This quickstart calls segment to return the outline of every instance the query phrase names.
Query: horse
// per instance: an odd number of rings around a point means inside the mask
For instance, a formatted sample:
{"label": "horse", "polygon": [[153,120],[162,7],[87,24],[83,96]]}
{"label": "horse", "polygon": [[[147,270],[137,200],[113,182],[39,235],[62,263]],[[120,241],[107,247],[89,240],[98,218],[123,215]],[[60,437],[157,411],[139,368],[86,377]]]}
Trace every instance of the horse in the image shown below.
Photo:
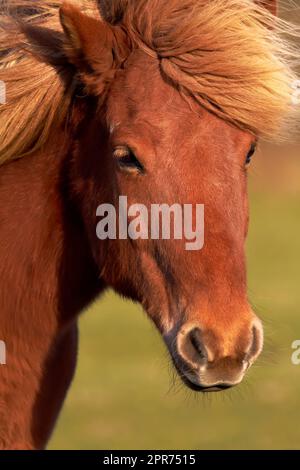
{"label": "horse", "polygon": [[[46,446],[72,380],[76,365],[78,317],[85,308],[109,288],[141,305],[162,336],[178,374],[187,386],[198,392],[221,391],[239,384],[263,348],[263,327],[248,300],[245,251],[248,222],[247,170],[259,139],[275,140],[290,137],[297,110],[291,99],[291,85],[296,79],[295,64],[300,55],[290,37],[299,33],[289,23],[278,18],[276,1],[226,0],[74,0],[70,3],[57,0],[10,0],[1,2],[0,31],[0,79],[6,86],[6,102],[0,106],[0,215],[1,227],[0,250],[0,336],[6,346],[6,365],[0,365],[0,448],[5,449],[42,449]],[[184,240],[144,239],[97,239],[97,207],[104,202],[115,205],[122,194],[132,204],[205,204],[205,243],[201,250],[185,251]]]}

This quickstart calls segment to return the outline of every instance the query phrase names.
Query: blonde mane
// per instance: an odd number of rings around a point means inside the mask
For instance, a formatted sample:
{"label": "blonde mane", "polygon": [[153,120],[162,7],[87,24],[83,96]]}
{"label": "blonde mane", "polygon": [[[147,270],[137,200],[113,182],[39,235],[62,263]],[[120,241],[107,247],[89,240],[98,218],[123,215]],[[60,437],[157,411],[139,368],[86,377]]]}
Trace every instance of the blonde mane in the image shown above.
{"label": "blonde mane", "polygon": [[[159,58],[162,72],[185,96],[190,95],[202,106],[223,119],[266,139],[280,139],[288,137],[299,119],[299,107],[292,101],[293,85],[297,79],[295,68],[299,64],[300,54],[292,39],[300,37],[299,28],[275,17],[251,0],[113,0],[102,3],[109,9],[106,20],[114,23],[120,20],[134,45]],[[75,85],[69,70],[60,61],[59,52],[53,53],[54,66],[38,59],[31,53],[29,41],[25,36],[20,25],[13,19],[16,13],[28,21],[50,30],[62,32],[58,12],[63,1],[0,0],[0,78],[7,86],[7,103],[0,105],[0,164],[40,150],[48,142],[52,130],[66,120],[72,101]],[[71,0],[84,12],[93,16],[99,15],[96,0]]]}

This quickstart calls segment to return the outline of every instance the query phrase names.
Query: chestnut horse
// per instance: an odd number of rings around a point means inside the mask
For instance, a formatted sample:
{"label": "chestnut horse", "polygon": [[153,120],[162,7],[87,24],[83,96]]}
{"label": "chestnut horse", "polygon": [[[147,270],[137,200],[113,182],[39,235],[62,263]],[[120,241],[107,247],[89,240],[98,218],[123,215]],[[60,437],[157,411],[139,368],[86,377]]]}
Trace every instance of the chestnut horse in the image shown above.
{"label": "chestnut horse", "polygon": [[[45,447],[72,379],[76,362],[78,314],[108,287],[128,298],[141,303],[163,337],[179,375],[188,386],[199,391],[222,390],[240,383],[246,371],[259,355],[263,345],[263,329],[247,299],[244,245],[248,226],[247,168],[258,138],[282,137],[291,126],[294,113],[291,97],[291,84],[296,78],[292,66],[297,53],[286,37],[292,26],[275,17],[276,1],[228,0],[74,0],[73,4],[57,1],[9,0],[1,2],[0,33],[0,78],[7,88],[6,103],[0,106],[0,206],[1,238],[0,339],[6,343],[7,364],[0,366],[0,447],[4,449],[40,449]],[[186,251],[182,240],[100,240],[96,237],[97,207],[103,203],[116,204],[120,195],[127,195],[129,204],[142,202],[147,208],[153,203],[205,204],[205,245],[201,251]]]}

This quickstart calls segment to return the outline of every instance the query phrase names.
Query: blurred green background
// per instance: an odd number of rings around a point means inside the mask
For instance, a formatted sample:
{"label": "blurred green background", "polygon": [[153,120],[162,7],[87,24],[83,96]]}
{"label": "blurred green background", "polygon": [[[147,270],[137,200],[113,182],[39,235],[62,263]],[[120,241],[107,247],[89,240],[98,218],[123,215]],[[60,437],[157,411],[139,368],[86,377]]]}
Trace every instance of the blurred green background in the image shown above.
{"label": "blurred green background", "polygon": [[184,388],[175,376],[169,364],[169,358],[160,337],[139,307],[109,293],[82,316],[80,323],[80,340],[79,361],[75,378],[49,446],[52,449],[300,449],[300,366],[291,364],[292,342],[300,337],[300,146],[285,145],[280,147],[264,146],[259,150],[249,171],[251,218],[248,248],[249,297],[257,313],[264,321],[266,340],[264,353],[250,371],[244,383],[235,389],[217,394],[199,395]]}

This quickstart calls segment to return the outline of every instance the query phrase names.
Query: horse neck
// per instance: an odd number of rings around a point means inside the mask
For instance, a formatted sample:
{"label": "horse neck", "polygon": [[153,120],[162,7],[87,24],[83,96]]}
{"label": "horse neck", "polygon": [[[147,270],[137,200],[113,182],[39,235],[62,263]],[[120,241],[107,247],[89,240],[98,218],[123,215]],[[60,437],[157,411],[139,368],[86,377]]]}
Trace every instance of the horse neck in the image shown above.
{"label": "horse neck", "polygon": [[[1,198],[0,217],[2,224],[1,242],[0,249],[2,282],[2,290],[0,294],[0,308],[4,317],[21,309],[20,317],[25,314],[27,323],[32,315],[40,315],[43,311],[45,323],[61,325],[73,320],[76,316],[93,298],[101,288],[98,282],[97,272],[91,256],[88,241],[79,215],[68,194],[69,176],[69,152],[63,144],[63,135],[56,135],[56,150],[47,149],[43,152],[20,159],[5,165],[0,170],[0,186]],[[4,292],[13,292],[12,296],[7,296]]]}

